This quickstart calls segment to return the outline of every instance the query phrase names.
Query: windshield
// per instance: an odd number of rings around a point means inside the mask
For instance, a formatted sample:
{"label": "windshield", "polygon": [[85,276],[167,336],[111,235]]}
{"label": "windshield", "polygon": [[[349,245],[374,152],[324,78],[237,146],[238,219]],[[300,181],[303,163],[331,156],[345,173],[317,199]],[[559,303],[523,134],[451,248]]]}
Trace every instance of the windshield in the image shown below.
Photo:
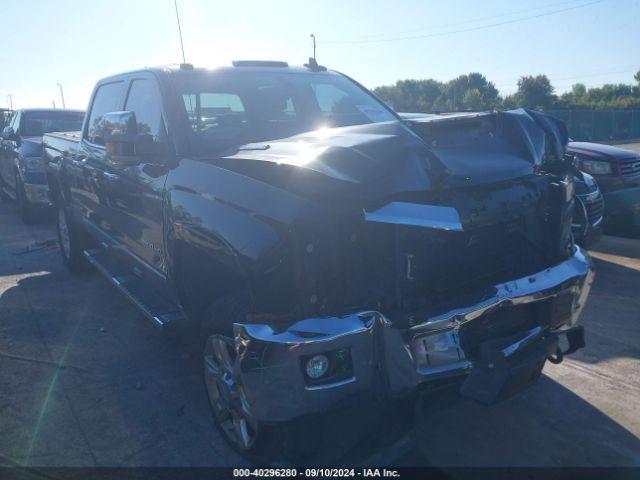
{"label": "windshield", "polygon": [[310,73],[270,72],[191,75],[178,79],[178,88],[192,135],[192,142],[198,150],[216,150],[247,143],[279,139],[320,128],[349,126],[398,120],[395,116],[370,94],[345,77],[327,73]]}
{"label": "windshield", "polygon": [[22,121],[21,136],[41,136],[45,133],[58,132],[77,131],[81,130],[84,117],[84,112],[26,112]]}

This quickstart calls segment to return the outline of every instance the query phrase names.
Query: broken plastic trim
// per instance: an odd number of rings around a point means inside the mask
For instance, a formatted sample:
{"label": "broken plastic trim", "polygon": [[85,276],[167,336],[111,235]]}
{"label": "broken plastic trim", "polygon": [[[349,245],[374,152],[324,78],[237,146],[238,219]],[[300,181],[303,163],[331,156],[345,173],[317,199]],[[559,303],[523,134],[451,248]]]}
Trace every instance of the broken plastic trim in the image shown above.
{"label": "broken plastic trim", "polygon": [[463,227],[458,213],[456,209],[451,207],[400,202],[392,202],[377,210],[370,212],[364,211],[364,216],[366,221],[382,223],[396,224],[416,226],[451,231],[463,231]]}

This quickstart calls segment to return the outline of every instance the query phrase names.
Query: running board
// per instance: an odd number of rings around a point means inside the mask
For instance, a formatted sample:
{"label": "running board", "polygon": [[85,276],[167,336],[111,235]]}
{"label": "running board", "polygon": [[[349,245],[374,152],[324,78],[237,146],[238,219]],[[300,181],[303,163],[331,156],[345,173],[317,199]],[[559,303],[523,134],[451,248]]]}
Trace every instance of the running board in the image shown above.
{"label": "running board", "polygon": [[150,320],[158,327],[165,329],[170,325],[180,322],[185,319],[185,315],[179,306],[156,293],[145,285],[142,279],[133,274],[133,270],[127,270],[117,263],[107,249],[84,250],[83,254],[89,263],[90,263],[136,306],[145,317]]}

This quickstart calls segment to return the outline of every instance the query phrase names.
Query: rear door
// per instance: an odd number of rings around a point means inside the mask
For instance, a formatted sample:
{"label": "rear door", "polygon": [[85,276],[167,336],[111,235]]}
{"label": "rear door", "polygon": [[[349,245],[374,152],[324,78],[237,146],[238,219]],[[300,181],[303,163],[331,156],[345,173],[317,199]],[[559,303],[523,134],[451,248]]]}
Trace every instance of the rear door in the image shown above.
{"label": "rear door", "polygon": [[[164,274],[166,270],[163,251],[163,191],[168,169],[159,158],[144,157],[138,165],[123,167],[112,166],[105,173],[105,187],[110,205],[108,220],[112,226],[112,234],[131,253],[145,264]],[[130,78],[123,110],[135,112],[138,132],[152,135],[154,143],[167,143],[167,137],[162,99],[158,82],[152,74],[138,74]]]}
{"label": "rear door", "polygon": [[81,140],[76,154],[65,157],[63,161],[74,213],[86,222],[99,235],[111,235],[112,226],[108,220],[110,207],[104,186],[105,179],[104,174],[107,167],[107,155],[102,130],[102,117],[107,113],[121,110],[125,89],[125,79],[107,81],[99,85],[93,95],[83,130]]}

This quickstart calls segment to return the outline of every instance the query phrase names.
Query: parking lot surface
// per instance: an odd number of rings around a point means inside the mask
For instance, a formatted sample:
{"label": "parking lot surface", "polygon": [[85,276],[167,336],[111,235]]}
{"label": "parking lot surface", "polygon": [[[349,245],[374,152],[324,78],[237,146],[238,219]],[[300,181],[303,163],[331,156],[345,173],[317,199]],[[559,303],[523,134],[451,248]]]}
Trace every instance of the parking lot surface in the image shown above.
{"label": "parking lot surface", "polygon": [[[95,272],[73,276],[62,267],[51,220],[32,226],[21,225],[14,205],[0,202],[0,464],[30,466],[233,466],[247,463],[225,445],[212,423],[200,374],[198,356],[183,337],[165,337]],[[372,416],[367,410],[339,412],[323,422],[328,426],[319,445],[318,463],[351,465],[514,466],[640,466],[640,241],[605,237],[592,253],[597,277],[581,321],[587,331],[587,347],[559,365],[547,364],[541,381],[523,394],[489,408],[459,398],[451,392],[422,398],[413,409],[386,408]]]}

